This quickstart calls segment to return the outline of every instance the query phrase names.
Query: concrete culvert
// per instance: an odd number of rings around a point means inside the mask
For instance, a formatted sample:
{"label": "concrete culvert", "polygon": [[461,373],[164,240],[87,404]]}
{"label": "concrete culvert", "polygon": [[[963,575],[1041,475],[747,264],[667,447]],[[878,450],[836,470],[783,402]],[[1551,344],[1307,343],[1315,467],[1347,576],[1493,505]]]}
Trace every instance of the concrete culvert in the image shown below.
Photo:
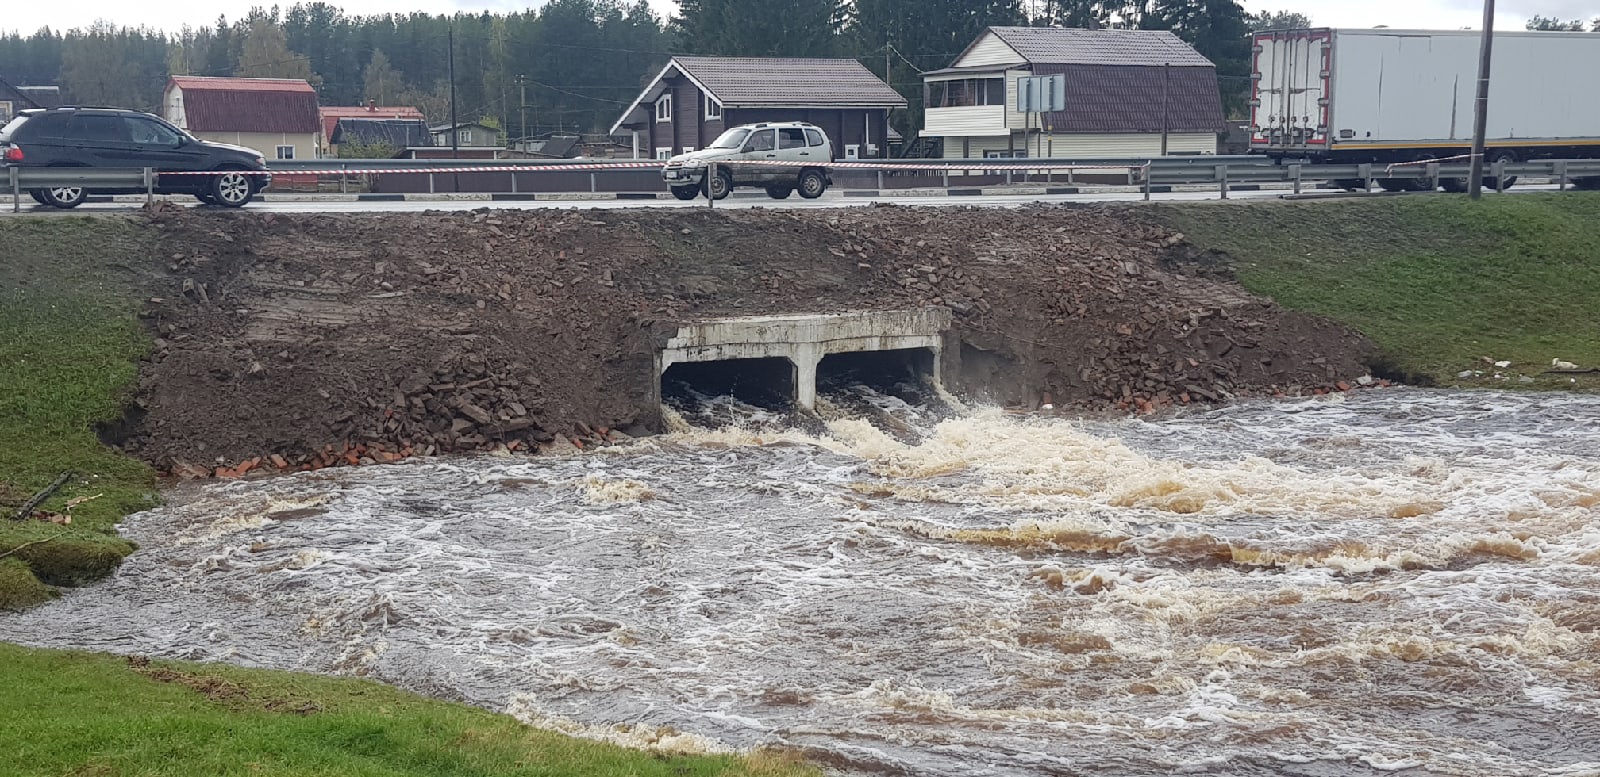
{"label": "concrete culvert", "polygon": [[922,402],[935,383],[935,354],[928,347],[893,350],[838,353],[825,356],[818,365],[817,376],[818,388],[823,391],[831,391],[857,385],[864,385],[880,393],[896,396],[914,404]]}
{"label": "concrete culvert", "polygon": [[676,363],[667,368],[661,379],[661,396],[665,403],[679,406],[692,405],[711,397],[730,396],[739,401],[756,407],[778,410],[790,408],[796,400],[796,367],[787,357],[760,358]]}

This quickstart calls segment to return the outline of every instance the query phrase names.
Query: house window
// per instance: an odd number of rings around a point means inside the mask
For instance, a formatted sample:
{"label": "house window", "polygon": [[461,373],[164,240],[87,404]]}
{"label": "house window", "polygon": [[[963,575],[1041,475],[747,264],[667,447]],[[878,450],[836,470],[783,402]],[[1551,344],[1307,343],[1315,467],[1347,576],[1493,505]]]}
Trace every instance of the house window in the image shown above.
{"label": "house window", "polygon": [[295,147],[291,145],[278,145],[276,148],[276,159],[281,160],[291,160],[295,159]]}
{"label": "house window", "polygon": [[658,148],[656,151],[656,160],[669,160],[672,155],[671,148]]}
{"label": "house window", "polygon": [[964,107],[1005,105],[1005,80],[1000,78],[987,78],[985,79],[962,79],[929,83],[931,95],[929,97],[931,107]]}
{"label": "house window", "polygon": [[683,146],[680,152],[686,154],[691,153],[695,150],[693,146]]}
{"label": "house window", "polygon": [[709,95],[704,95],[705,105],[705,118],[709,120],[718,119],[722,119],[722,106]]}
{"label": "house window", "polygon": [[472,129],[460,129],[457,134],[459,145],[469,146],[473,145],[474,138]]}
{"label": "house window", "polygon": [[14,112],[13,103],[9,101],[0,101],[0,126],[10,122],[13,117]]}
{"label": "house window", "polygon": [[670,93],[662,96],[655,104],[656,118],[656,122],[664,122],[671,121],[672,117],[672,96]]}

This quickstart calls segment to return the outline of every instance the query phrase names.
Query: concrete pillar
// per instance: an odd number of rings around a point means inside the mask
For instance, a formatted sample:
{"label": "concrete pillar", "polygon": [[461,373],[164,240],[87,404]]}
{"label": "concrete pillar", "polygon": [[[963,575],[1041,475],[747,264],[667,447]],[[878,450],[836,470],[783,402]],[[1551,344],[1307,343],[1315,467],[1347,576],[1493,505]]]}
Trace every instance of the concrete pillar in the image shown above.
{"label": "concrete pillar", "polygon": [[794,344],[788,356],[795,367],[796,406],[802,410],[814,411],[817,397],[817,375],[819,363],[824,355],[823,349],[817,344],[809,343]]}

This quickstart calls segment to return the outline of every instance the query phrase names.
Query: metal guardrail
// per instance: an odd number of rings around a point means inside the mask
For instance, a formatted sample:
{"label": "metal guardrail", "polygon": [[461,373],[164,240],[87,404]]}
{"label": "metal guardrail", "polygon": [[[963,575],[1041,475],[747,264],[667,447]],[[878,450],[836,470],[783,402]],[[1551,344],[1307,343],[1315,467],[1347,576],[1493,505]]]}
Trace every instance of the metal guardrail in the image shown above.
{"label": "metal guardrail", "polygon": [[69,187],[127,189],[144,189],[147,201],[153,200],[156,171],[150,168],[27,167],[7,166],[6,171],[7,186],[13,197],[13,212],[20,211],[22,193],[30,190]]}
{"label": "metal guardrail", "polygon": [[[1215,185],[1223,199],[1236,184],[1288,183],[1297,195],[1305,185],[1337,182],[1368,191],[1382,182],[1395,180],[1430,181],[1435,189],[1444,180],[1467,178],[1470,167],[1464,162],[1338,165],[1281,164],[1261,155],[1250,156],[1180,156],[1112,159],[864,160],[841,163],[837,166],[879,171],[881,190],[883,173],[942,170],[949,189],[949,174],[970,171],[1005,173],[1010,183],[1014,172],[1036,175],[1065,170],[1116,171],[1127,176],[1129,185],[1141,185],[1148,200],[1154,188],[1177,185]],[[542,168],[567,171],[577,165],[594,175],[624,171],[659,170],[666,165],[649,160],[579,160],[555,159],[477,160],[452,159],[442,160],[319,160],[278,160],[269,165],[268,174],[337,174],[341,180],[377,171],[435,175],[442,170],[497,172],[540,172]],[[31,190],[72,186],[143,190],[148,201],[153,200],[157,171],[149,168],[135,169],[53,167],[46,168],[7,166],[5,172],[15,211],[20,210],[20,195]],[[1513,163],[1495,162],[1484,173],[1497,182],[1524,176],[1550,179],[1564,189],[1576,178],[1600,179],[1600,159],[1544,160]]]}

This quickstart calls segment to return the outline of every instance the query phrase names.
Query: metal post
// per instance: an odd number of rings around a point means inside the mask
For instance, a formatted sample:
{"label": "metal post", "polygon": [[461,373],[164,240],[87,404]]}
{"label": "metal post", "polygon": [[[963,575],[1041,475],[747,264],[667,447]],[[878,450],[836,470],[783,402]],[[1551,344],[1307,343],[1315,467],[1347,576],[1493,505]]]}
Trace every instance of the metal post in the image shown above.
{"label": "metal post", "polygon": [[1555,162],[1555,169],[1558,179],[1558,191],[1562,191],[1566,189],[1568,184],[1568,177],[1566,160],[1559,160]]}
{"label": "metal post", "polygon": [[1506,160],[1500,159],[1494,162],[1492,168],[1495,179],[1495,191],[1502,194],[1505,190],[1505,175]]}
{"label": "metal post", "polygon": [[348,163],[341,163],[340,186],[340,190],[341,194],[348,194]]}
{"label": "metal post", "polygon": [[1370,193],[1373,186],[1373,180],[1372,165],[1369,163],[1362,163],[1359,168],[1359,174],[1364,182],[1364,192]]}
{"label": "metal post", "polygon": [[1426,169],[1428,177],[1431,182],[1431,186],[1429,191],[1437,191],[1440,186],[1440,166],[1438,162],[1428,164]]}
{"label": "metal post", "polygon": [[950,168],[946,167],[942,169],[943,187],[948,190],[950,186],[949,177],[949,169]]}
{"label": "metal post", "polygon": [[704,182],[704,188],[708,203],[708,208],[714,209],[715,198],[713,194],[711,183],[717,172],[717,163],[714,161],[710,161],[707,166]]}
{"label": "metal post", "polygon": [[1161,156],[1169,155],[1169,95],[1170,63],[1163,63],[1162,102]]}
{"label": "metal post", "polygon": [[1480,64],[1475,109],[1475,121],[1469,179],[1469,196],[1475,200],[1481,198],[1483,163],[1485,153],[1489,92],[1491,73],[1495,0],[1484,0],[1484,22],[1480,50]]}
{"label": "metal post", "polygon": [[589,176],[590,180],[590,189],[591,193],[597,193],[597,186],[596,173],[591,172]]}
{"label": "metal post", "polygon": [[1290,170],[1293,186],[1293,194],[1298,195],[1302,194],[1303,171],[1302,166],[1298,164],[1292,164]]}
{"label": "metal post", "polygon": [[459,158],[459,139],[460,133],[457,112],[455,89],[453,19],[449,22],[448,37],[448,67],[450,110],[452,158]]}
{"label": "metal post", "polygon": [[435,174],[431,172],[428,175],[428,190],[429,194],[435,193]]}
{"label": "metal post", "polygon": [[1218,166],[1218,173],[1220,180],[1220,198],[1224,200],[1229,199],[1229,185],[1228,166],[1225,164]]}
{"label": "metal post", "polygon": [[146,191],[146,205],[149,206],[153,205],[153,191],[155,179],[154,169],[146,167],[143,171],[144,182]]}
{"label": "metal post", "polygon": [[884,171],[880,169],[876,171],[877,187],[881,193],[884,188]]}
{"label": "metal post", "polygon": [[12,166],[9,170],[10,187],[13,199],[13,213],[20,212],[20,190],[19,169]]}
{"label": "metal post", "polygon": [[1143,183],[1143,200],[1149,202],[1152,198],[1152,193],[1151,168],[1147,165],[1142,169]]}

